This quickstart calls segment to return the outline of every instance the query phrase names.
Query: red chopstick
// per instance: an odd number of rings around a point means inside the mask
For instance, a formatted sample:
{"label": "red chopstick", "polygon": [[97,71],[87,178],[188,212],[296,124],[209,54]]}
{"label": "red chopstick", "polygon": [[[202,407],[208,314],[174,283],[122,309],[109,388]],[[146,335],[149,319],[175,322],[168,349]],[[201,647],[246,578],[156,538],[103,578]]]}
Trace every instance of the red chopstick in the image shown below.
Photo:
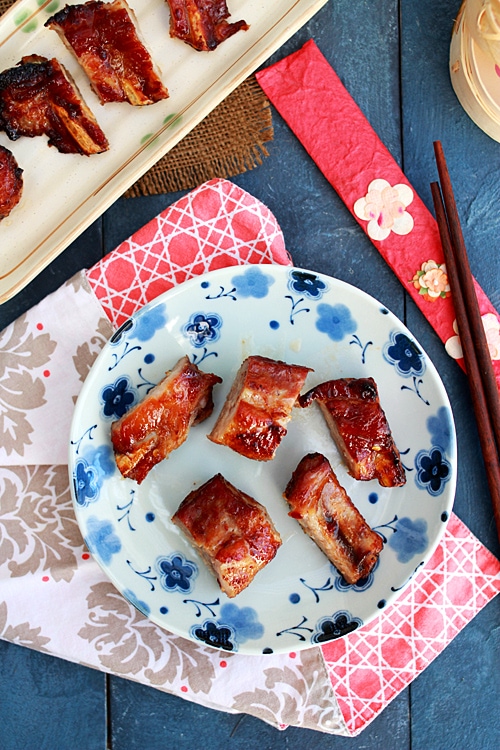
{"label": "red chopstick", "polygon": [[457,323],[479,436],[491,496],[498,535],[500,540],[500,398],[482,321],[450,179],[441,143],[435,141],[434,148],[441,186],[436,182],[431,183],[431,188]]}

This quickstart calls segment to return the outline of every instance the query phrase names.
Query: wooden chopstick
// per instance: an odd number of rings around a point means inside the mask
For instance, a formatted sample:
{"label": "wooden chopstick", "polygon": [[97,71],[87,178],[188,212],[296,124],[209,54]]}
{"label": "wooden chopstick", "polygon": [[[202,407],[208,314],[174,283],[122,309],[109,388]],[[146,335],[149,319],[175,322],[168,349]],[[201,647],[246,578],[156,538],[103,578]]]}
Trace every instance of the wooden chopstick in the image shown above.
{"label": "wooden chopstick", "polygon": [[498,450],[500,451],[500,398],[496,379],[482,321],[475,289],[451,182],[441,142],[435,141],[434,147],[441,188],[451,240],[452,250],[458,277],[458,282],[463,296],[466,309],[466,315],[474,346],[478,363],[481,373],[481,380],[489,407],[493,429]]}
{"label": "wooden chopstick", "polygon": [[500,398],[480,313],[450,180],[441,144],[437,141],[434,145],[441,186],[436,182],[430,184],[438,224],[457,323],[479,436],[492,502],[497,532],[500,540],[500,430]]}

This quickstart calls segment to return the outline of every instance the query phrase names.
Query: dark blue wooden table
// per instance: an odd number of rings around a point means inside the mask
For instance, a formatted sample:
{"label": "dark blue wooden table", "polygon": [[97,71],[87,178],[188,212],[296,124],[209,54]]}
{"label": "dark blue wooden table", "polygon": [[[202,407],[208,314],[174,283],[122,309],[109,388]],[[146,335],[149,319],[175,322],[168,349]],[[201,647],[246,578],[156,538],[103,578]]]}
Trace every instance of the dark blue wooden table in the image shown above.
{"label": "dark blue wooden table", "polygon": [[[414,683],[400,694],[358,738],[349,739],[293,728],[281,732],[251,717],[229,715],[200,707],[155,690],[0,641],[0,750],[138,750],[212,748],[218,750],[332,748],[380,748],[386,750],[488,750],[500,747],[500,599],[484,608]],[[451,87],[448,71],[449,41],[461,0],[332,0],[268,62],[280,59],[313,38],[426,204],[431,208],[429,183],[436,178],[432,141],[442,140],[455,190],[473,273],[496,306],[500,309],[500,145],[480,131],[463,111]],[[258,168],[233,180],[262,201],[276,214],[295,264],[336,276],[374,295],[404,321],[435,362],[452,402],[458,435],[459,473],[455,512],[494,554],[500,554],[466,378],[456,363],[448,358],[440,341],[401,285],[279,116],[273,111],[275,134],[268,159]],[[0,307],[0,330],[84,266],[88,267],[182,194],[176,194],[119,200],[26,289]]]}

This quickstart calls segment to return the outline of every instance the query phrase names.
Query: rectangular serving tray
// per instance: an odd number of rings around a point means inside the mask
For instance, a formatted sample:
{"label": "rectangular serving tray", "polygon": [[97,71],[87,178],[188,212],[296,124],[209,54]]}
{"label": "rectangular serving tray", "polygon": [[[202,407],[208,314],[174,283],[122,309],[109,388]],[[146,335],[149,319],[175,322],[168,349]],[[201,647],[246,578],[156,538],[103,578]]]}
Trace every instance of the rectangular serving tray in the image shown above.
{"label": "rectangular serving tray", "polygon": [[44,27],[46,19],[72,0],[19,0],[0,20],[0,72],[16,65],[24,55],[35,54],[57,58],[70,72],[108,139],[110,147],[107,153],[87,156],[60,153],[53,147],[49,147],[45,136],[10,141],[4,132],[0,132],[0,144],[11,150],[25,174],[22,200],[0,224],[0,304],[15,295],[53,260],[138,179],[190,131],[233,90],[317,12],[327,0],[229,0],[230,21],[245,20],[250,26],[249,31],[240,31],[211,52],[198,52],[182,42],[169,36],[169,9],[165,0],[130,0],[129,5],[135,13],[141,37],[151,53],[170,95],[168,99],[145,107],[133,107],[126,103],[100,104],[81,68],[55,32]]}

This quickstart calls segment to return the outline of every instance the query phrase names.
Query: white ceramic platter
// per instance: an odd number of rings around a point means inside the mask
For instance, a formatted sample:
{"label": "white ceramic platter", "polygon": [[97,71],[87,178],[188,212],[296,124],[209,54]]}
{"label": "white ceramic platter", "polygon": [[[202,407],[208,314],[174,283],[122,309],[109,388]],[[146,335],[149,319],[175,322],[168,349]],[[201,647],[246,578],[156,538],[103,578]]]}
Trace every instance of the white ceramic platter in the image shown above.
{"label": "white ceramic platter", "polygon": [[[456,479],[456,440],[450,403],[434,366],[403,324],[376,300],[341,281],[300,269],[266,265],[228,268],[191,280],[159,297],[122,326],[102,352],[88,376],[76,406],[71,432],[69,467],[75,510],[86,544],[115,585],[140,611],[165,629],[219,648],[254,654],[303,648],[344,635],[372,619],[396,598],[436,548],[452,508]],[[251,353],[311,367],[304,389],[337,377],[373,377],[407,472],[407,484],[400,488],[382,488],[376,481],[358,482],[348,475],[317,406],[295,410],[287,432],[272,462],[254,462],[206,439],[241,363]],[[219,471],[233,484],[265,505],[284,542],[276,556],[243,592],[231,600],[221,593],[214,578],[170,518],[184,497]],[[214,390],[215,410],[209,419],[191,429],[187,442],[151,471],[142,485],[121,477],[115,465],[110,440],[110,423],[141,398],[185,353],[199,366],[224,378]],[[358,509],[386,542],[374,572],[355,586],[349,586],[288,513],[282,493],[301,457],[315,450],[325,454]]]}
{"label": "white ceramic platter", "polygon": [[145,107],[135,107],[122,103],[100,105],[79,65],[55,32],[44,27],[45,21],[67,3],[63,0],[20,0],[0,20],[0,72],[15,65],[26,55],[36,54],[59,59],[73,76],[83,97],[94,113],[110,144],[109,152],[89,157],[59,153],[54,147],[48,147],[46,136],[10,141],[5,133],[0,132],[0,144],[10,149],[24,172],[24,188],[22,200],[9,216],[0,223],[0,303],[10,298],[31,280],[138,179],[205,117],[219,103],[318,11],[327,0],[229,0],[230,21],[245,20],[250,26],[249,31],[240,31],[211,52],[198,52],[182,42],[169,36],[169,9],[165,0],[130,0],[129,4],[135,13],[141,35],[159,69],[170,94],[167,100]]}

